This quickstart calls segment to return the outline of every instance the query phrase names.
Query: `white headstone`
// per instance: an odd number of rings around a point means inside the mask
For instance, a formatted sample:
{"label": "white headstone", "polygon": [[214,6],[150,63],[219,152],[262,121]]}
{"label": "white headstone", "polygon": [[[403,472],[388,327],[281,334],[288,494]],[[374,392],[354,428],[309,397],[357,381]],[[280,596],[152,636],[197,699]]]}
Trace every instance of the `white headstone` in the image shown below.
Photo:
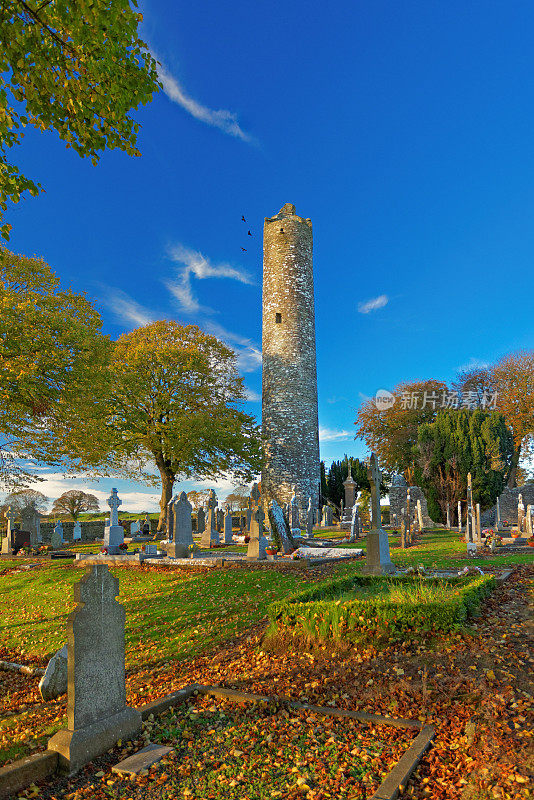
{"label": "white headstone", "polygon": [[225,509],[223,525],[224,544],[233,544],[232,523],[232,515],[229,504],[225,504]]}
{"label": "white headstone", "polygon": [[107,503],[110,508],[110,516],[109,525],[106,525],[104,535],[104,545],[107,549],[109,554],[118,554],[121,552],[120,545],[124,543],[124,528],[119,524],[118,517],[118,509],[122,503],[118,496],[118,492],[116,488],[112,488],[111,494],[107,501]]}
{"label": "white headstone", "polygon": [[73,539],[74,541],[81,540],[82,536],[82,534],[81,525],[79,521],[76,521],[76,522],[73,529]]}

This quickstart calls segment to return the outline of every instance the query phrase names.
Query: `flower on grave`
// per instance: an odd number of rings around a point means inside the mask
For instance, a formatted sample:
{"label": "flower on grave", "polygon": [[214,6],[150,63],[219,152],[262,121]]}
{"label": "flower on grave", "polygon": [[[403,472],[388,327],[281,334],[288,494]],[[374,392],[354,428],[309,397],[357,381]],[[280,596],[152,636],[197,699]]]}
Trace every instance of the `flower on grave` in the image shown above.
{"label": "flower on grave", "polygon": [[100,552],[105,555],[109,554],[108,553],[108,549],[107,547],[103,547]]}
{"label": "flower on grave", "polygon": [[119,549],[125,551],[128,549],[128,544],[124,542],[119,545]]}

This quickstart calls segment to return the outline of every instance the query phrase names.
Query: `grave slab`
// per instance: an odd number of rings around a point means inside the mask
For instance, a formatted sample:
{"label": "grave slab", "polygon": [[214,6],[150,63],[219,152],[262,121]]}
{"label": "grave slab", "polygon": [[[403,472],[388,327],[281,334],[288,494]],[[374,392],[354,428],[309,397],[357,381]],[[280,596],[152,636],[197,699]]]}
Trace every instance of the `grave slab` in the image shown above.
{"label": "grave slab", "polygon": [[141,750],[112,767],[112,772],[122,775],[136,775],[161,760],[164,756],[173,751],[172,747],[165,746],[154,744],[149,744]]}

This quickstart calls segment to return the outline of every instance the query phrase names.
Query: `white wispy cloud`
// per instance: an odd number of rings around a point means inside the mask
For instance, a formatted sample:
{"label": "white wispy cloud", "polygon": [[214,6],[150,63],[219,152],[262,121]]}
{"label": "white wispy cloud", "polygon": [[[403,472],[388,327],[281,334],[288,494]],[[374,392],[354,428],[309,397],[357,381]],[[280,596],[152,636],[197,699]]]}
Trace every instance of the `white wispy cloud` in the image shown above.
{"label": "white wispy cloud", "polygon": [[187,95],[177,79],[159,62],[157,70],[164,91],[171,101],[176,103],[198,120],[218,129],[231,136],[248,143],[254,143],[254,138],[243,130],[239,124],[236,113],[223,109],[213,110]]}
{"label": "white wispy cloud", "polygon": [[153,322],[156,318],[150,311],[136,301],[123,291],[118,289],[106,287],[103,291],[102,301],[113,313],[119,321],[123,322],[132,323],[136,326],[143,326]]}
{"label": "white wispy cloud", "polygon": [[261,399],[261,395],[257,392],[247,387],[246,390],[246,398],[248,401],[255,402],[260,402],[262,398]]}
{"label": "white wispy cloud", "polygon": [[466,363],[458,367],[457,368],[457,372],[461,372],[476,369],[487,369],[490,363],[474,357],[470,357],[472,358]]}
{"label": "white wispy cloud", "polygon": [[262,353],[260,348],[250,339],[229,331],[217,323],[212,321],[206,321],[204,325],[208,332],[212,334],[228,344],[235,351],[237,358],[237,365],[241,372],[254,372],[261,366],[262,360]]}
{"label": "white wispy cloud", "polygon": [[364,302],[360,302],[358,305],[358,311],[361,313],[366,314],[379,309],[383,307],[388,304],[389,300],[388,295],[381,295],[375,298],[372,298]]}
{"label": "white wispy cloud", "polygon": [[248,273],[227,263],[214,264],[200,252],[188,248],[178,243],[169,249],[170,258],[178,265],[175,279],[166,281],[165,285],[178,303],[180,309],[188,313],[196,313],[200,311],[210,313],[211,309],[200,305],[193,291],[191,280],[192,276],[200,280],[210,278],[224,278],[236,280],[242,283],[253,285],[254,281]]}
{"label": "white wispy cloud", "polygon": [[324,427],[319,427],[319,441],[322,442],[339,441],[353,438],[353,434],[349,431],[345,430],[337,430]]}

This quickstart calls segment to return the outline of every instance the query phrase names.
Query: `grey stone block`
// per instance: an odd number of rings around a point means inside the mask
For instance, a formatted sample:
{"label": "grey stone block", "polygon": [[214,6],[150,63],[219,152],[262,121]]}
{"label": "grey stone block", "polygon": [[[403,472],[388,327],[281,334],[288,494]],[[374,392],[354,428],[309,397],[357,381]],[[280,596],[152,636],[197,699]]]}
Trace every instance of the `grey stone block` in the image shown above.
{"label": "grey stone block", "polygon": [[64,645],[50,660],[46,668],[45,673],[39,684],[39,689],[42,699],[45,701],[53,700],[62,695],[67,693],[67,645]]}
{"label": "grey stone block", "polygon": [[154,764],[159,761],[166,755],[174,749],[166,746],[150,744],[141,750],[112,767],[112,772],[123,775],[137,775],[143,770],[147,769]]}

